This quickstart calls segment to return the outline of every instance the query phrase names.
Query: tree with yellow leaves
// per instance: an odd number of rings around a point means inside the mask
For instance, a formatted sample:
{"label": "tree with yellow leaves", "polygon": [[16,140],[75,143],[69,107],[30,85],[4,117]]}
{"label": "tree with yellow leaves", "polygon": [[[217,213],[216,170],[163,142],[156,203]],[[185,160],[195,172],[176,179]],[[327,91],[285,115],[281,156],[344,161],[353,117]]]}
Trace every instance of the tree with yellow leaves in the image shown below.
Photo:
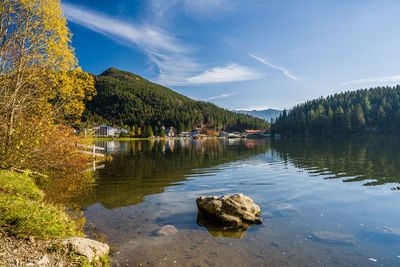
{"label": "tree with yellow leaves", "polygon": [[32,160],[32,154],[37,154],[45,145],[51,131],[60,133],[53,128],[64,122],[71,124],[77,122],[84,111],[84,100],[95,94],[93,77],[79,69],[71,42],[71,34],[67,26],[67,22],[63,15],[59,0],[1,0],[0,5],[0,152],[1,167],[6,168],[23,165]]}

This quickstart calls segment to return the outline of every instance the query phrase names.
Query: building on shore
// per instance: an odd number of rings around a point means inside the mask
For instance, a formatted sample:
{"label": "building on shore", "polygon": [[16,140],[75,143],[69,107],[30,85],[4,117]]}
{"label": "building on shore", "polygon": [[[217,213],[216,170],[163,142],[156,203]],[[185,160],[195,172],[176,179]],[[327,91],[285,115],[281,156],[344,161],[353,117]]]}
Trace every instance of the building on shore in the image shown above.
{"label": "building on shore", "polygon": [[174,137],[175,135],[174,131],[172,131],[174,130],[170,128],[168,129],[163,130],[165,131],[166,138],[167,137]]}
{"label": "building on shore", "polygon": [[88,133],[92,133],[94,136],[99,137],[118,137],[124,134],[128,134],[128,130],[121,128],[115,128],[104,124],[99,126],[88,129],[84,129],[85,135],[85,137]]}

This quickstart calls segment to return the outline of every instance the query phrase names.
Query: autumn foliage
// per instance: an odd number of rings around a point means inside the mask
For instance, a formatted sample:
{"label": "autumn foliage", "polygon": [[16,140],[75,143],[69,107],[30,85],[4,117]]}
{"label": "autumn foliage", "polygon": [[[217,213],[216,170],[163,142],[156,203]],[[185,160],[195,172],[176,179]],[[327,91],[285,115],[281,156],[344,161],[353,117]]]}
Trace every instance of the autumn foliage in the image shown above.
{"label": "autumn foliage", "polygon": [[80,69],[71,44],[71,34],[67,26],[67,22],[63,16],[59,0],[1,0],[0,6],[0,168],[25,168],[34,169],[64,168],[81,161],[74,145],[78,140],[70,126],[78,122],[85,108],[84,100],[89,99],[95,94],[93,77]]}

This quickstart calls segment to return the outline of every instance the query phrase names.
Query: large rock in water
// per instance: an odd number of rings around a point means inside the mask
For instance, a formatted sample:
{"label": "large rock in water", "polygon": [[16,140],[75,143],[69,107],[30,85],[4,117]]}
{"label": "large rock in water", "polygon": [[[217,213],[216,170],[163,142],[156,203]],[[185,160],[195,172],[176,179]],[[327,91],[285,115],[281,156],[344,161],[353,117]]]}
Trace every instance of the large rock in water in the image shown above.
{"label": "large rock in water", "polygon": [[254,203],[252,199],[242,194],[237,194],[233,195],[227,195],[219,197],[215,196],[203,196],[199,197],[196,201],[199,211],[205,213],[206,215],[224,225],[236,228],[248,228],[252,224],[262,224],[262,219],[258,216],[260,216],[260,207]]}

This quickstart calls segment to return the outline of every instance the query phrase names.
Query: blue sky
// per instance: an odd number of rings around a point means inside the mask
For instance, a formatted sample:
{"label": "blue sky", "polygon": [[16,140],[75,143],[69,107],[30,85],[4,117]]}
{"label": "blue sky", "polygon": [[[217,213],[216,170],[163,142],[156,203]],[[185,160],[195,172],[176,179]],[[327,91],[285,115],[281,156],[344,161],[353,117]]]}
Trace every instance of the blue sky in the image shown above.
{"label": "blue sky", "polygon": [[396,0],[318,0],[313,1],[289,0],[245,0],[95,0],[62,0],[63,9],[73,35],[73,43],[81,67],[88,72],[99,74],[110,66],[133,72],[195,99],[209,101],[228,109],[289,108],[298,103],[343,91],[400,83],[400,2]]}

